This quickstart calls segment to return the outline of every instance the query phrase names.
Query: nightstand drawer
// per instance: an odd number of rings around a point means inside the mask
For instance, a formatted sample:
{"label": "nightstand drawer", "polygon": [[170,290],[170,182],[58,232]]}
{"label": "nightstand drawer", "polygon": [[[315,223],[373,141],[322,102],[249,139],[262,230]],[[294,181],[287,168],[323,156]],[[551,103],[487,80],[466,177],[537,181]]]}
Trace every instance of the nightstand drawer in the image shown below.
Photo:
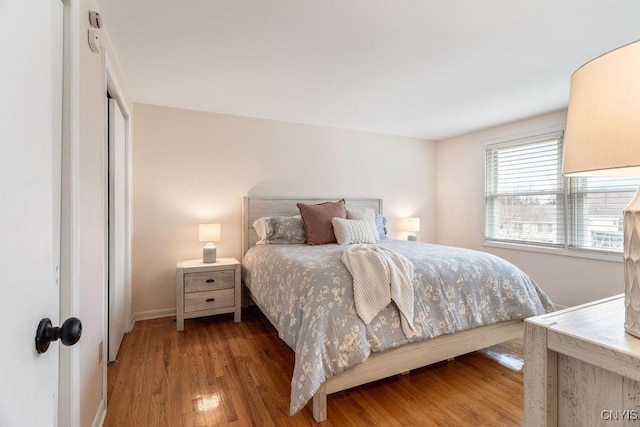
{"label": "nightstand drawer", "polygon": [[206,310],[217,309],[234,306],[235,291],[233,289],[227,289],[212,291],[191,293],[189,294],[185,294],[184,301],[184,312],[187,313]]}
{"label": "nightstand drawer", "polygon": [[184,289],[185,293],[189,293],[225,289],[233,289],[235,284],[235,274],[234,270],[222,270],[220,271],[186,273],[184,276]]}

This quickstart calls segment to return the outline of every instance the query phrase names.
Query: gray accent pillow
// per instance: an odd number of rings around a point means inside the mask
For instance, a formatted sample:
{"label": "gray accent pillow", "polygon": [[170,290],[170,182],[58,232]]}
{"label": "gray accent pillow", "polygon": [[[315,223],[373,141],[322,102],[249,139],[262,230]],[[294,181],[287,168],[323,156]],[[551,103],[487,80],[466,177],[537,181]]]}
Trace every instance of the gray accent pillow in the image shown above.
{"label": "gray accent pillow", "polygon": [[378,232],[380,238],[386,238],[387,234],[386,222],[387,222],[386,218],[383,214],[376,213],[375,216],[375,220],[376,228]]}
{"label": "gray accent pillow", "polygon": [[306,241],[303,222],[300,216],[283,216],[281,217],[264,217],[259,219],[254,222],[254,227],[260,238],[256,244],[304,244]]}

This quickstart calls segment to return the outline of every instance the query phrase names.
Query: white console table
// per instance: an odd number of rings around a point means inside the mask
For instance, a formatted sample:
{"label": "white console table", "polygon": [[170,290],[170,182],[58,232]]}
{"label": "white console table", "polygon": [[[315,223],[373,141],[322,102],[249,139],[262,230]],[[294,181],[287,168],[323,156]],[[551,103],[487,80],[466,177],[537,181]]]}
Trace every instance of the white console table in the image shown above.
{"label": "white console table", "polygon": [[640,425],[640,340],[624,332],[624,296],[618,296],[528,319],[525,323],[524,374],[525,426],[599,426]]}

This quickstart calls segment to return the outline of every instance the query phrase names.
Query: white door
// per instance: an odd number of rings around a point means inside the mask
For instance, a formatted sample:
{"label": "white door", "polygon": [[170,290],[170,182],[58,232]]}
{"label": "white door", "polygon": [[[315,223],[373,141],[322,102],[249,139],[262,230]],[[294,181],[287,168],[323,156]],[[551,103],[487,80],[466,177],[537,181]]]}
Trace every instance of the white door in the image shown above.
{"label": "white door", "polygon": [[0,426],[57,426],[58,342],[53,342],[46,353],[38,354],[35,348],[36,329],[41,318],[50,318],[55,326],[59,326],[60,178],[60,157],[62,102],[62,63],[63,3],[58,0],[1,0],[0,5],[0,92],[4,101],[0,104],[0,324],[2,328],[2,343],[0,347]]}
{"label": "white door", "polygon": [[108,300],[109,298],[108,362],[116,361],[117,354],[122,341],[125,329],[124,319],[125,301],[125,273],[126,269],[125,212],[125,119],[117,103],[113,98],[109,98],[108,103],[109,119],[108,117],[109,173],[109,259]]}

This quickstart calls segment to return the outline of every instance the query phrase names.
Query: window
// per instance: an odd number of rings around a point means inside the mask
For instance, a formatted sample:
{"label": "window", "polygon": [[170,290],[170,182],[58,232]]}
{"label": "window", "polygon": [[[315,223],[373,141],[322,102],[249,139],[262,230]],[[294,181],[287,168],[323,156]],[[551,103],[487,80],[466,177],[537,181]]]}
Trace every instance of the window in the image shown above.
{"label": "window", "polygon": [[622,211],[633,197],[640,182],[639,178],[562,178],[562,131],[527,139],[486,146],[485,217],[485,236],[488,241],[520,243],[561,248],[611,252],[621,252],[623,243]]}
{"label": "window", "polygon": [[490,240],[508,242],[522,242],[561,247],[564,245],[564,192],[561,157],[562,153],[562,133],[556,133],[522,141],[486,147],[486,222],[485,226],[486,238]]}
{"label": "window", "polygon": [[614,251],[621,252],[623,248],[623,222],[622,211],[632,199],[640,181],[636,178],[618,177],[612,178],[594,177],[592,178],[570,178],[569,183],[569,199],[570,213],[569,222],[570,246],[579,249]]}

